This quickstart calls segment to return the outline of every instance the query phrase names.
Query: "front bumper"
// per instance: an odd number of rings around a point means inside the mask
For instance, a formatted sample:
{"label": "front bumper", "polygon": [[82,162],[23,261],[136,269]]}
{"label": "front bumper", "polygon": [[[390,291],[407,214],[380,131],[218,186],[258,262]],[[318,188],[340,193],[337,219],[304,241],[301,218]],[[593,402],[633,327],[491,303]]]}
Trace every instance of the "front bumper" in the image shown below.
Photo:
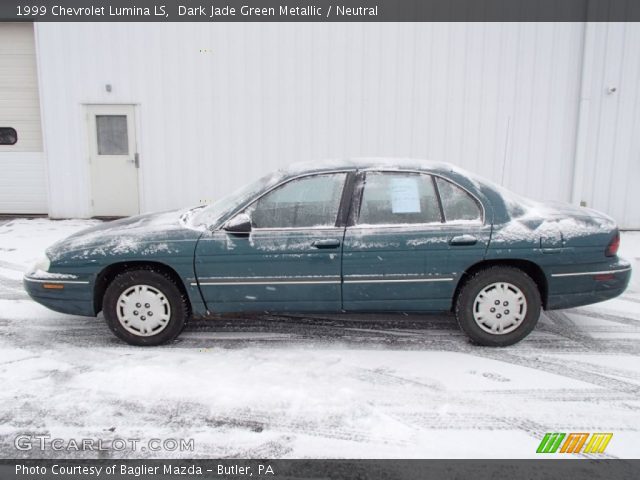
{"label": "front bumper", "polygon": [[615,261],[579,266],[582,268],[569,271],[556,271],[548,275],[548,296],[546,309],[550,310],[568,308],[587,305],[615,298],[624,292],[628,285],[631,277],[631,265],[623,259],[616,259]]}
{"label": "front bumper", "polygon": [[71,280],[67,279],[46,278],[46,279],[34,277],[27,274],[23,280],[23,284],[26,291],[33,300],[52,310],[63,313],[86,316],[96,316],[93,298],[93,284],[92,280],[85,278],[79,278]]}

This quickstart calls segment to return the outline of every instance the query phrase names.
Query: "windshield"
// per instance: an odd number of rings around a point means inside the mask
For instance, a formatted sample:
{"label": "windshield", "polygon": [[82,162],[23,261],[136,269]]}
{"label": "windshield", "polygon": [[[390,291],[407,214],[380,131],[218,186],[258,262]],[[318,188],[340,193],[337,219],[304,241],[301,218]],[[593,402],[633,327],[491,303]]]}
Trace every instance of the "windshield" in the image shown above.
{"label": "windshield", "polygon": [[203,225],[208,227],[217,224],[218,220],[227,212],[240,205],[271,186],[276,184],[283,176],[282,171],[275,171],[250,183],[219,199],[210,205],[202,209],[195,214],[192,221],[193,225]]}

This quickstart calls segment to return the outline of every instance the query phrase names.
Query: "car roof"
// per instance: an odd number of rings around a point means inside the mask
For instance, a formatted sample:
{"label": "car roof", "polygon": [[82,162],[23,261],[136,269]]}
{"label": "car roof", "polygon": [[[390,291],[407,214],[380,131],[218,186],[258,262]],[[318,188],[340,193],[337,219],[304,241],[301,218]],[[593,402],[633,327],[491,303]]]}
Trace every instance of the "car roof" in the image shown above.
{"label": "car roof", "polygon": [[287,176],[296,175],[306,173],[320,173],[326,171],[331,171],[345,169],[373,169],[396,170],[416,170],[434,172],[457,172],[464,175],[466,173],[451,164],[443,162],[436,162],[424,159],[406,158],[376,157],[355,157],[340,159],[300,162],[292,164],[282,170]]}

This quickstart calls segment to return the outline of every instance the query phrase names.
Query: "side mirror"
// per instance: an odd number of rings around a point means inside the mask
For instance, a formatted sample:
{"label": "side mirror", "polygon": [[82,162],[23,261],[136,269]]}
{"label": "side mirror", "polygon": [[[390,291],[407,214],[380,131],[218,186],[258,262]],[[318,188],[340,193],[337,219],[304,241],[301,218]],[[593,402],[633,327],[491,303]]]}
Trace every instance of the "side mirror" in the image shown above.
{"label": "side mirror", "polygon": [[244,213],[240,213],[228,221],[223,228],[226,232],[241,234],[249,234],[252,229],[251,219],[248,214]]}

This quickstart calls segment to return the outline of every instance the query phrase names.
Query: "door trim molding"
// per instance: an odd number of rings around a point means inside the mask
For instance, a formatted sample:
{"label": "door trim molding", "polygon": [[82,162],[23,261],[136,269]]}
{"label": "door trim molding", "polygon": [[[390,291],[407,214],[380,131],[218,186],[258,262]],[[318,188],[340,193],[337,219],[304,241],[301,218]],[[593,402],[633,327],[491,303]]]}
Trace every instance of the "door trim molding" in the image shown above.
{"label": "door trim molding", "polygon": [[421,277],[409,278],[396,276],[395,278],[392,276],[377,276],[365,277],[365,278],[353,275],[354,276],[345,276],[344,283],[390,283],[435,282],[446,282],[453,281],[454,277]]}
{"label": "door trim molding", "polygon": [[283,284],[337,284],[341,283],[341,278],[337,276],[279,277],[208,277],[204,278],[199,282],[191,282],[191,286],[214,286],[237,285],[260,285]]}
{"label": "door trim molding", "polygon": [[432,277],[417,276],[413,277],[407,276],[390,275],[384,276],[363,276],[354,275],[350,276],[345,276],[342,280],[340,276],[276,277],[206,277],[198,281],[189,282],[191,286],[225,286],[258,285],[266,285],[279,284],[283,285],[300,284],[329,284],[352,283],[415,283],[438,282],[447,282],[454,281],[454,277]]}

